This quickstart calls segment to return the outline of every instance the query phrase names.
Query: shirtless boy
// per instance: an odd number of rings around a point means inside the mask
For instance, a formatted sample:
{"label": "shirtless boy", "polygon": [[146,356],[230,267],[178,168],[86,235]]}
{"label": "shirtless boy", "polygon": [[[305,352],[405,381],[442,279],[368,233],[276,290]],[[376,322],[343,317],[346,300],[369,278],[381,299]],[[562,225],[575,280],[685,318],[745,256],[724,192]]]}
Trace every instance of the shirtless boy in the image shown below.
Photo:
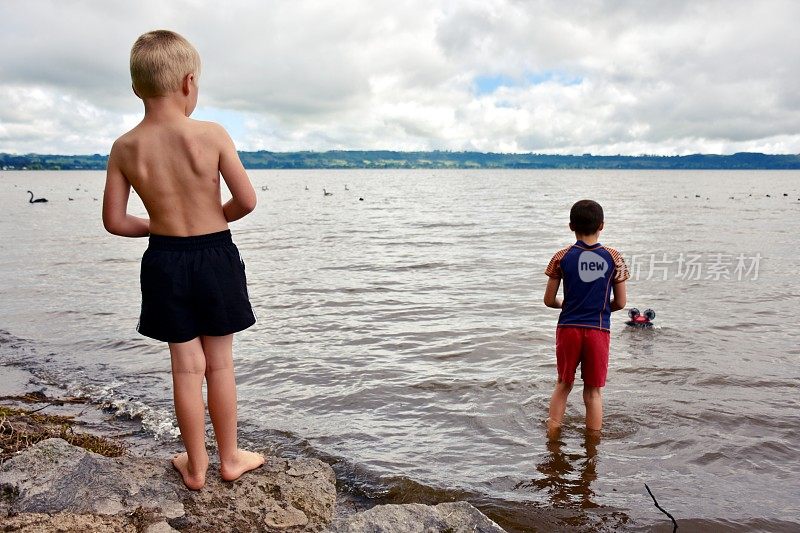
{"label": "shirtless boy", "polygon": [[[149,245],[142,259],[141,272],[142,305],[138,331],[142,334],[168,343],[170,351],[176,416],[185,450],[171,459],[188,489],[199,490],[204,486],[209,459],[205,444],[205,409],[201,385],[206,378],[208,409],[218,446],[221,479],[231,481],[263,464],[264,456],[237,448],[237,399],[232,354],[233,333],[244,330],[255,322],[247,291],[244,266],[227,225],[255,210],[256,195],[230,137],[220,125],[189,119],[197,103],[200,57],[188,40],[173,32],[162,30],[142,34],[131,49],[130,68],[134,93],[143,100],[145,112],[142,122],[114,142],[109,156],[103,206],[103,226],[112,234],[130,237],[149,237]],[[126,213],[131,185],[144,203],[150,219],[136,217]],[[223,205],[221,201],[220,173],[233,197]]]}

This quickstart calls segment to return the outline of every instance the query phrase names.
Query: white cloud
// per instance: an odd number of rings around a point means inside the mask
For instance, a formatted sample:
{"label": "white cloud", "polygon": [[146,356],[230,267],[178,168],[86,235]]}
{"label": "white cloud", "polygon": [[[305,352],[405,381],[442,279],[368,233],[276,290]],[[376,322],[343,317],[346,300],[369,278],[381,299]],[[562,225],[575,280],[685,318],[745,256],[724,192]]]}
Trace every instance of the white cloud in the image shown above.
{"label": "white cloud", "polygon": [[82,153],[107,152],[112,140],[133,124],[142,104],[130,92],[127,64],[130,45],[143,31],[165,27],[181,32],[195,44],[203,59],[200,106],[229,127],[240,149],[296,150],[353,149],[435,149],[577,153],[672,153],[754,151],[798,153],[800,147],[800,34],[792,26],[800,17],[800,4],[787,1],[687,2],[484,0],[328,2],[324,0],[211,2],[146,0],[141,2],[37,1],[0,3],[0,99],[0,151]]}

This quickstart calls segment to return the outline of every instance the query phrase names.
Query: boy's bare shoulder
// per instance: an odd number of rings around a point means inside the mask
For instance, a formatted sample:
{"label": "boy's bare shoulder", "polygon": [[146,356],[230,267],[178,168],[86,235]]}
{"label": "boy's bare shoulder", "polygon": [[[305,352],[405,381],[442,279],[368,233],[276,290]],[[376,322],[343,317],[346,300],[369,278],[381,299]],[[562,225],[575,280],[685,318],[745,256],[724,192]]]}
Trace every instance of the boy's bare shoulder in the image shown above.
{"label": "boy's bare shoulder", "polygon": [[135,145],[137,140],[140,136],[138,130],[139,126],[137,126],[123,134],[113,142],[110,153],[117,157],[123,156],[128,151]]}
{"label": "boy's bare shoulder", "polygon": [[[184,124],[182,136],[188,137],[219,148],[223,147],[230,138],[223,126],[215,122],[198,120],[187,118],[186,123]],[[153,126],[145,126],[141,123],[116,139],[112,145],[111,151],[119,156],[125,155],[124,153],[137,146],[144,140],[153,138]]]}
{"label": "boy's bare shoulder", "polygon": [[188,119],[188,133],[192,140],[206,147],[222,153],[231,141],[227,132],[223,126],[215,122]]}
{"label": "boy's bare shoulder", "polygon": [[223,126],[215,122],[198,120],[194,119],[189,119],[196,130],[215,137],[219,139],[224,139],[228,137],[227,132]]}

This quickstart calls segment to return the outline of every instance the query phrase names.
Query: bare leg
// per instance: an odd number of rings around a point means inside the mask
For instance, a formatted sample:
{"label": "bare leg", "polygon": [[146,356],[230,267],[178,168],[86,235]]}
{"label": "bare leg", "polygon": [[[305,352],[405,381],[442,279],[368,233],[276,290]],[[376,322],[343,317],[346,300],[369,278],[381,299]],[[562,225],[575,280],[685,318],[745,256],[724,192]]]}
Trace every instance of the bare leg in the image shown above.
{"label": "bare leg", "polygon": [[549,417],[547,421],[547,435],[550,440],[557,440],[559,436],[569,394],[572,388],[572,383],[568,383],[563,381],[557,381],[551,398],[549,410]]}
{"label": "bare leg", "polygon": [[237,396],[232,354],[233,335],[225,336],[202,336],[201,340],[206,358],[206,367],[205,372],[208,394],[208,407],[218,446],[220,461],[220,472],[223,480],[232,481],[240,477],[243,473],[261,466],[264,462],[264,457],[259,454],[238,449],[237,436]]}
{"label": "bare leg", "polygon": [[208,401],[208,408],[212,424],[214,428],[220,459],[225,462],[233,458],[237,449],[237,397],[232,355],[232,335],[221,337],[202,336],[201,340],[206,356],[206,364],[205,375],[207,383]]}
{"label": "bare leg", "polygon": [[187,488],[197,491],[204,486],[209,460],[205,445],[205,407],[202,395],[202,385],[205,368],[205,356],[199,338],[183,343],[170,343],[175,411],[186,452],[176,455],[172,460],[172,464],[180,473]]}
{"label": "bare leg", "polygon": [[586,426],[587,432],[599,432],[602,427],[603,412],[602,397],[602,387],[594,387],[585,385],[583,391],[583,397],[586,409]]}

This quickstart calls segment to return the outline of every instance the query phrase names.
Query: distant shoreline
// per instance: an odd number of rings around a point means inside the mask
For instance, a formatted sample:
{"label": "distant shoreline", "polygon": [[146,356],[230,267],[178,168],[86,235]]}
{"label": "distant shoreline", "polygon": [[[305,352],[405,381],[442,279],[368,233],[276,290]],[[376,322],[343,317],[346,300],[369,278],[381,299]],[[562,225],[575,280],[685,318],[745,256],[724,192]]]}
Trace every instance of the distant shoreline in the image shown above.
{"label": "distant shoreline", "polygon": [[[697,154],[681,156],[662,156],[650,155],[628,156],[618,155],[602,156],[589,154],[573,155],[533,154],[434,151],[428,152],[374,151],[278,152],[260,151],[252,152],[238,152],[246,169],[252,169],[593,169],[640,170],[800,170],[800,154],[769,154],[744,152],[729,155]],[[0,153],[0,170],[105,170],[108,156],[99,154],[85,155],[31,154],[20,155]]]}

